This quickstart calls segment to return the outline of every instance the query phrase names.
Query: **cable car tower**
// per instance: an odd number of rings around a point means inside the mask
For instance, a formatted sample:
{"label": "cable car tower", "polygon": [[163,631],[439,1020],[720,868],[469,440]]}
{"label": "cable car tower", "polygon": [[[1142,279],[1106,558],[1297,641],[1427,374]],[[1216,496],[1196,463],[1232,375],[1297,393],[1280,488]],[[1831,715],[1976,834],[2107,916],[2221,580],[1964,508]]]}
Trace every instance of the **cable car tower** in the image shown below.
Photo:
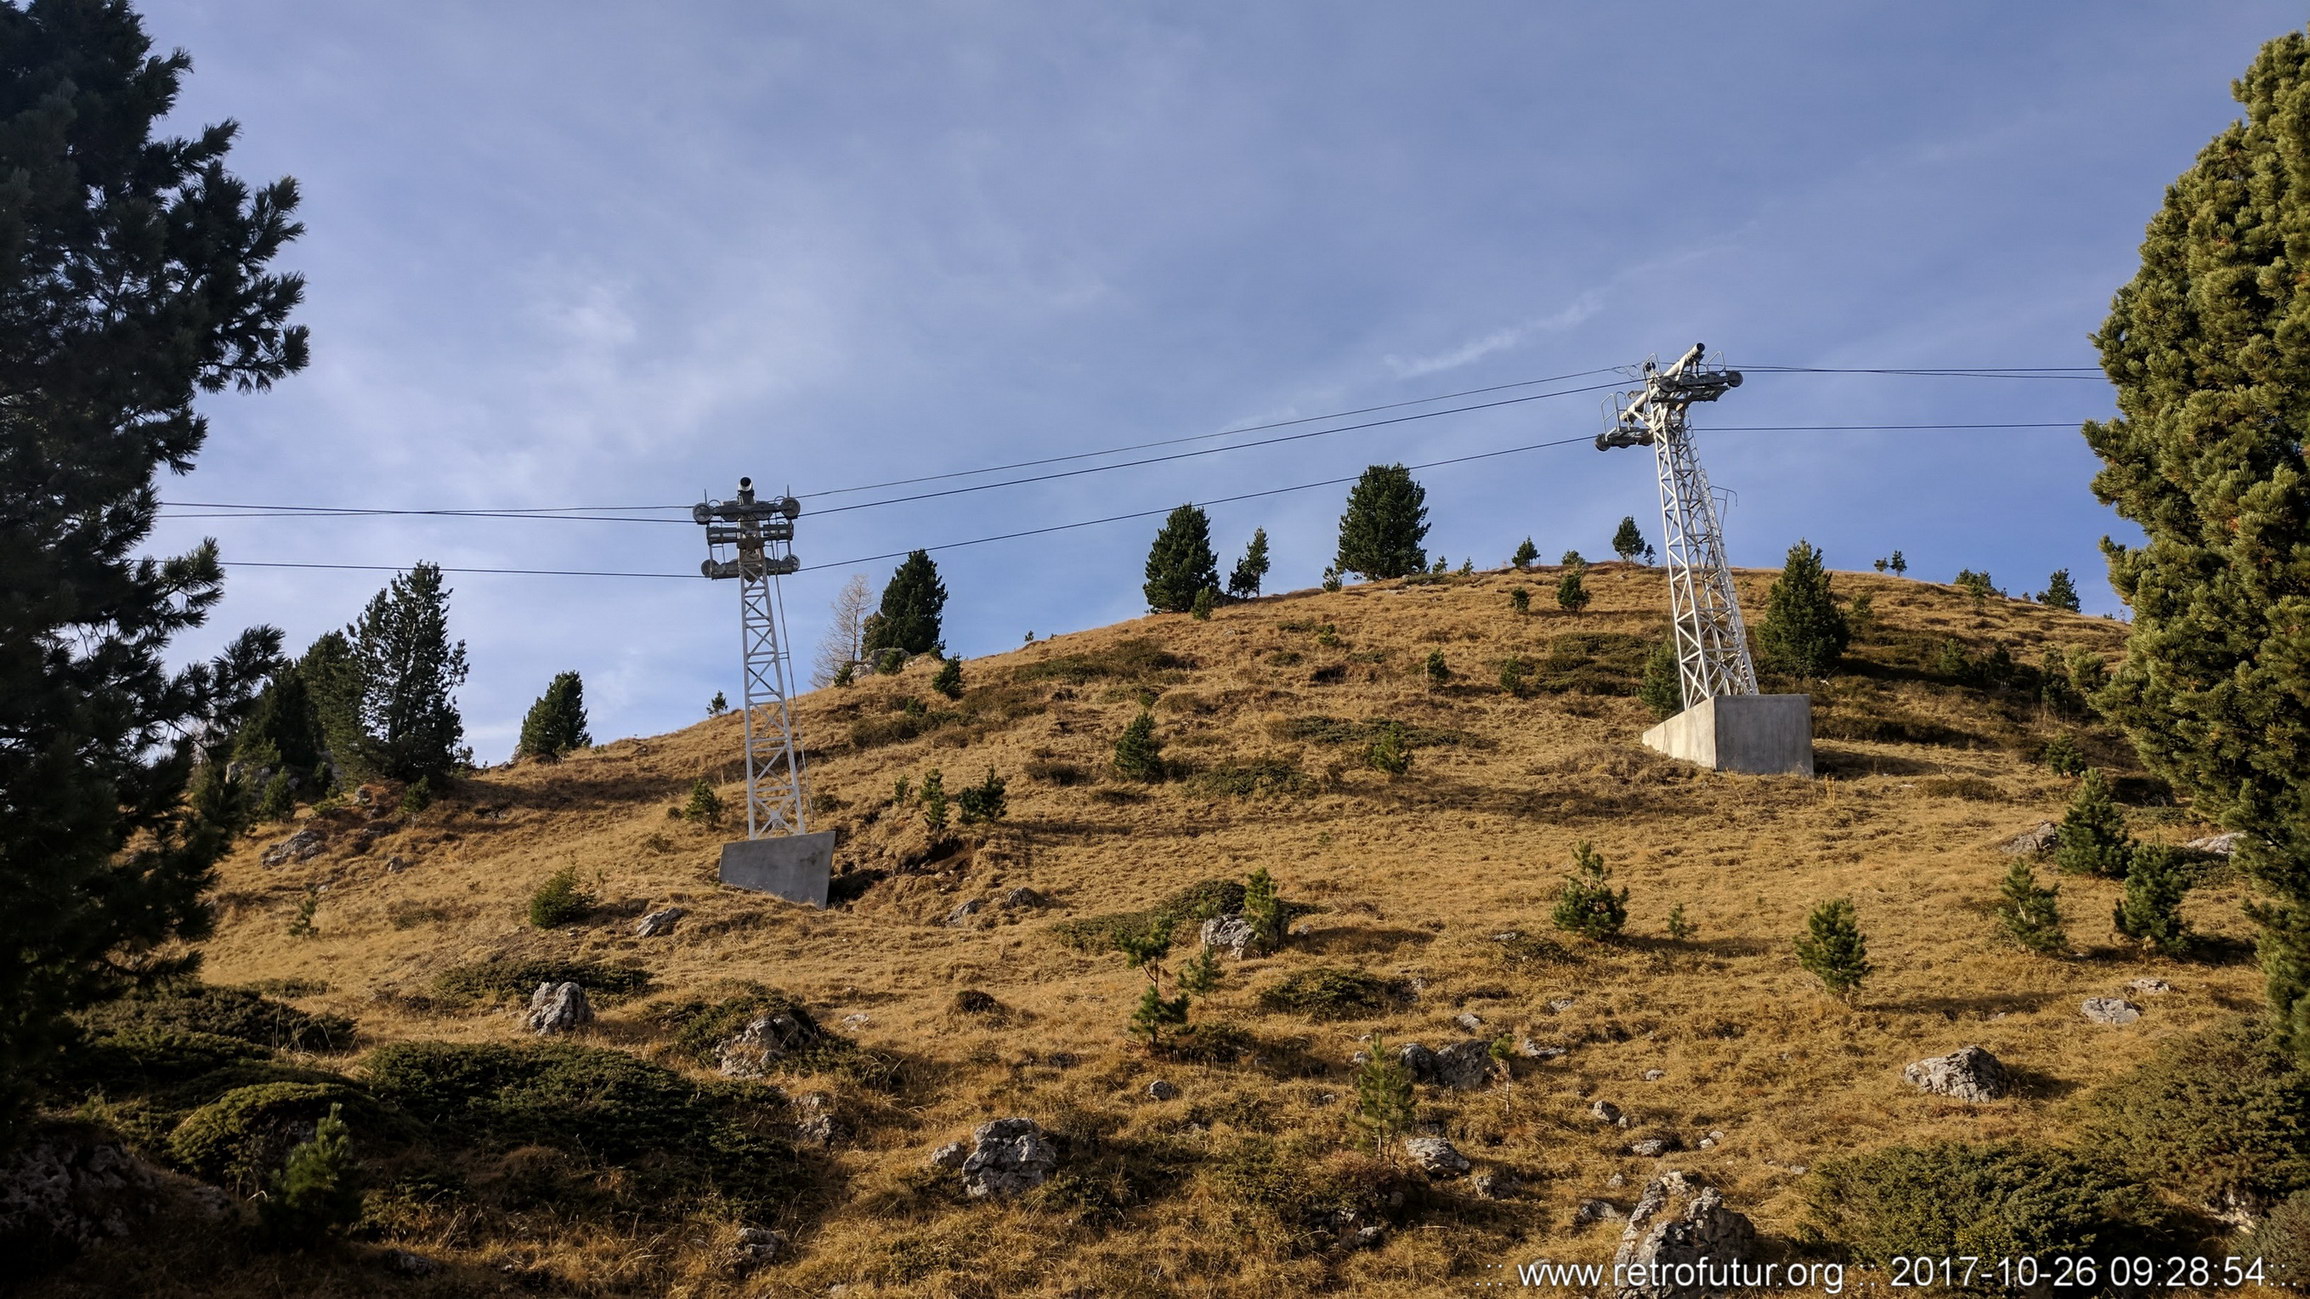
{"label": "cable car tower", "polygon": [[1697,344],[1666,369],[1647,359],[1638,373],[1644,386],[1614,398],[1610,426],[1595,439],[1598,450],[1647,444],[1653,448],[1670,591],[1672,633],[1685,711],[1646,732],[1644,743],[1665,753],[1716,768],[1762,773],[1813,771],[1808,696],[1761,694],[1725,549],[1714,496],[1693,447],[1686,415],[1691,403],[1715,401],[1743,381],[1739,371],[1704,364],[1705,345]]}
{"label": "cable car tower", "polygon": [[747,840],[724,845],[720,870],[722,882],[824,907],[830,882],[832,833],[808,834],[802,762],[789,703],[791,691],[777,578],[797,571],[800,564],[789,548],[801,504],[791,496],[758,501],[750,478],[741,477],[735,499],[694,505],[693,520],[705,527],[710,557],[700,566],[704,577],[739,581]]}

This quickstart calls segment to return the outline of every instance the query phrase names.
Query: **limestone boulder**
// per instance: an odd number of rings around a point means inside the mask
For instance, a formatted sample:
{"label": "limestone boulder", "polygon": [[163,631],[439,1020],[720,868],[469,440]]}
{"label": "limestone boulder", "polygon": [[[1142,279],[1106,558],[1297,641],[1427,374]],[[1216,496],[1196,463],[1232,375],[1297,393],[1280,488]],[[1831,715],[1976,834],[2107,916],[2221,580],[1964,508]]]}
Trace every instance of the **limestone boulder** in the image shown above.
{"label": "limestone boulder", "polygon": [[783,1012],[756,1017],[716,1047],[717,1071],[728,1078],[757,1079],[765,1076],[783,1059],[814,1044],[818,1037],[813,1026]]}
{"label": "limestone boulder", "polygon": [[1251,953],[1256,941],[1256,932],[1248,921],[1237,915],[1212,917],[1204,922],[1199,936],[1205,945],[1219,949],[1239,959]]}
{"label": "limestone boulder", "polygon": [[2085,1018],[2094,1022],[2112,1026],[2130,1025],[2141,1018],[2141,1007],[2122,998],[2112,997],[2088,997],[2081,1002],[2081,1011]]}
{"label": "limestone boulder", "polygon": [[267,868],[307,861],[320,853],[326,845],[326,840],[318,828],[307,828],[274,845],[261,856],[260,863]]}
{"label": "limestone boulder", "polygon": [[530,1031],[543,1037],[571,1032],[593,1020],[594,1015],[582,986],[574,982],[540,983],[533,995],[525,1022]]}
{"label": "limestone boulder", "polygon": [[974,1130],[971,1150],[960,1165],[965,1193],[972,1198],[1007,1198],[1029,1191],[1045,1181],[1058,1164],[1058,1148],[1047,1132],[1031,1119],[1015,1117],[990,1121]]}
{"label": "limestone boulder", "polygon": [[1473,1164],[1445,1138],[1429,1136],[1409,1138],[1405,1142],[1405,1148],[1415,1165],[1432,1177],[1453,1177],[1469,1172]]}
{"label": "limestone boulder", "polygon": [[679,920],[687,914],[684,908],[676,906],[646,913],[637,923],[634,932],[637,937],[648,938],[668,935],[673,932]]}
{"label": "limestone boulder", "polygon": [[1686,1274],[1691,1280],[1680,1285],[1678,1265],[1752,1257],[1757,1238],[1750,1220],[1726,1206],[1720,1193],[1682,1172],[1669,1172],[1650,1180],[1630,1214],[1614,1259],[1613,1276],[1630,1279],[1609,1291],[1617,1299],[1711,1299],[1726,1292],[1723,1287],[1708,1285],[1708,1270],[1696,1267]]}
{"label": "limestone boulder", "polygon": [[2043,855],[2051,853],[2056,846],[2058,835],[2058,824],[2045,820],[2036,826],[2001,843],[2000,850],[2010,855]]}
{"label": "limestone boulder", "polygon": [[1907,1082],[1923,1091],[1972,1102],[1995,1100],[2007,1094],[2014,1084],[2009,1072],[1989,1051],[1977,1045],[1968,1045],[1947,1055],[1932,1057],[1910,1064],[1903,1072]]}

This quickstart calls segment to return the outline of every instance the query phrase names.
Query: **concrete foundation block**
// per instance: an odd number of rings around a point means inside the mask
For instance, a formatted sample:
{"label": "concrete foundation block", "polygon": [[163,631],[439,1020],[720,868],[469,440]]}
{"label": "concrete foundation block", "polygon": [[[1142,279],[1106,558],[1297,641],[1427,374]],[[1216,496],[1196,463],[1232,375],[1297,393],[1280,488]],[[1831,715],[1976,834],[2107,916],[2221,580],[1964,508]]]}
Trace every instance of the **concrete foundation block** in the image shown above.
{"label": "concrete foundation block", "polygon": [[725,843],[720,859],[719,878],[723,884],[742,889],[770,893],[788,900],[823,908],[827,905],[835,834],[830,831]]}
{"label": "concrete foundation block", "polygon": [[1667,719],[1644,733],[1642,742],[1659,752],[1713,769],[1752,774],[1815,774],[1808,694],[1781,695],[1728,695],[1709,699]]}

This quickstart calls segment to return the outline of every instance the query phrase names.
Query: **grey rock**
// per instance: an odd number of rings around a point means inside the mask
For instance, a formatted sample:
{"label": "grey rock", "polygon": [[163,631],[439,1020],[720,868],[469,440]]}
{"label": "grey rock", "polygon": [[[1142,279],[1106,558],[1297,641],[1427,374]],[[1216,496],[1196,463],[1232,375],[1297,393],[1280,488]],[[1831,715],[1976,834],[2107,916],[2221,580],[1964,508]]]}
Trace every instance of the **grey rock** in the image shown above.
{"label": "grey rock", "polygon": [[1697,1149],[1705,1151],[1712,1149],[1718,1144],[1718,1137],[1703,1137],[1696,1144]]}
{"label": "grey rock", "polygon": [[2053,851],[2057,843],[2058,827],[2055,822],[2045,821],[2035,827],[2001,843],[2000,850],[2010,855],[2043,855]]}
{"label": "grey rock", "polygon": [[1580,1202],[1573,1214],[1574,1224],[1621,1220],[1626,1216],[1620,1208],[1603,1199],[1591,1198]]}
{"label": "grey rock", "polygon": [[1626,1185],[1626,1176],[1619,1172],[1613,1172],[1606,1180],[1607,1188],[1620,1189]]}
{"label": "grey rock", "polygon": [[717,1071],[728,1078],[754,1079],[764,1077],[778,1061],[810,1044],[811,1036],[808,1030],[792,1016],[781,1013],[759,1017],[750,1021],[737,1033],[716,1045]]}
{"label": "grey rock", "polygon": [[1241,959],[1250,951],[1256,941],[1256,932],[1249,922],[1238,916],[1217,916],[1205,921],[1200,932],[1201,941],[1207,946],[1217,948]]}
{"label": "grey rock", "polygon": [[1150,1082],[1146,1092],[1150,1099],[1161,1102],[1176,1099],[1179,1094],[1178,1087],[1166,1080],[1158,1079]]}
{"label": "grey rock", "polygon": [[1378,1225],[1367,1225],[1357,1229],[1354,1235],[1353,1244],[1356,1248],[1376,1248],[1385,1242],[1385,1228]]}
{"label": "grey rock", "polygon": [[389,873],[398,873],[407,869],[412,863],[406,858],[400,855],[390,855],[384,864],[384,869]]}
{"label": "grey rock", "polygon": [[964,1142],[951,1142],[937,1148],[932,1154],[928,1162],[930,1167],[951,1170],[959,1170],[968,1158],[971,1148]]}
{"label": "grey rock", "polygon": [[2239,837],[2238,832],[2227,832],[2188,841],[2181,846],[2187,850],[2226,857],[2234,855]]}
{"label": "grey rock", "polygon": [[1499,1073],[1499,1063],[1491,1054],[1490,1043],[1472,1038],[1449,1044],[1431,1053],[1428,1074],[1421,1080],[1456,1090],[1476,1089],[1487,1085]]}
{"label": "grey rock", "polygon": [[673,932],[678,921],[688,913],[684,908],[673,906],[650,912],[641,917],[634,930],[635,936],[646,938],[663,936]]}
{"label": "grey rock", "polygon": [[1018,886],[1007,891],[1001,898],[1001,906],[1012,909],[1039,909],[1048,906],[1048,899],[1032,887]]}
{"label": "grey rock", "polygon": [[2141,1011],[2138,1006],[2122,998],[2104,997],[2088,997],[2081,1004],[2081,1011],[2086,1018],[2095,1022],[2115,1026],[2129,1025],[2140,1019]]}
{"label": "grey rock", "polygon": [[1515,1050],[1520,1057],[1531,1059],[1552,1059],[1565,1055],[1565,1049],[1561,1047],[1539,1045],[1526,1036],[1519,1035],[1515,1044]]}
{"label": "grey rock", "polygon": [[1415,1164],[1432,1177],[1453,1177],[1470,1171],[1473,1164],[1446,1139],[1441,1137],[1413,1137],[1405,1140],[1405,1148]]}
{"label": "grey rock", "polygon": [[404,1249],[388,1249],[383,1256],[383,1261],[389,1270],[402,1276],[419,1277],[434,1275],[444,1270],[445,1265],[438,1260]]}
{"label": "grey rock", "polygon": [[1479,1197],[1492,1200],[1507,1199],[1518,1190],[1518,1183],[1513,1174],[1503,1169],[1488,1168],[1476,1171],[1471,1179],[1471,1187]]}
{"label": "grey rock", "polygon": [[1642,1081],[1653,1082],[1661,1080],[1665,1075],[1665,1071],[1656,1068],[1643,1071],[1641,1077]]}
{"label": "grey rock", "polygon": [[1551,1000],[1547,1005],[1551,1012],[1560,1013],[1571,1008],[1577,1002],[1577,998],[1571,997],[1562,997]]}
{"label": "grey rock", "polygon": [[1005,1198],[1030,1190],[1044,1182],[1057,1165],[1058,1149],[1038,1123],[1024,1117],[992,1120],[973,1131],[973,1148],[961,1166],[966,1194],[973,1198]]}
{"label": "grey rock", "polygon": [[1435,1053],[1419,1042],[1408,1042],[1399,1047],[1399,1058],[1411,1071],[1415,1080],[1424,1081],[1432,1077],[1435,1069]]}
{"label": "grey rock", "polygon": [[833,1097],[823,1092],[810,1092],[798,1098],[794,1104],[801,1114],[796,1126],[797,1139],[803,1143],[826,1149],[851,1136],[850,1130],[837,1118]]}
{"label": "grey rock", "polygon": [[581,985],[573,982],[554,983],[546,982],[540,984],[533,994],[525,1024],[533,1032],[542,1036],[571,1032],[595,1018]]}
{"label": "grey rock", "polygon": [[949,927],[967,927],[982,909],[983,903],[978,899],[970,899],[959,904],[949,911],[941,922]]}
{"label": "grey rock", "polygon": [[1649,1182],[1631,1213],[1614,1257],[1614,1276],[1639,1278],[1641,1283],[1620,1285],[1609,1291],[1615,1299],[1704,1299],[1724,1292],[1696,1281],[1678,1285],[1675,1270],[1679,1264],[1696,1264],[1702,1259],[1750,1258],[1756,1243],[1755,1231],[1746,1217],[1726,1207],[1716,1189],[1703,1187],[1683,1172],[1668,1172]]}
{"label": "grey rock", "polygon": [[1616,1125],[1622,1121],[1622,1111],[1610,1101],[1600,1099],[1593,1102],[1589,1111],[1592,1117],[1603,1124]]}
{"label": "grey rock", "polygon": [[2165,980],[2147,977],[2132,979],[2127,985],[2130,990],[2147,995],[2162,995],[2171,991],[2171,985]]}
{"label": "grey rock", "polygon": [[723,1255],[722,1264],[728,1274],[741,1278],[764,1266],[774,1263],[788,1252],[789,1242],[785,1235],[774,1230],[748,1227],[740,1229],[737,1239]]}
{"label": "grey rock", "polygon": [[1626,1148],[1626,1153],[1639,1157],[1650,1158],[1658,1158],[1676,1149],[1676,1142],[1667,1138],[1646,1138],[1630,1143]]}
{"label": "grey rock", "polygon": [[37,1257],[63,1259],[103,1240],[128,1237],[143,1227],[160,1207],[165,1191],[162,1176],[119,1144],[74,1130],[33,1135],[9,1155],[0,1156],[0,1241],[8,1242],[7,1256],[27,1264]]}
{"label": "grey rock", "polygon": [[282,841],[266,851],[259,860],[264,867],[276,867],[284,864],[304,862],[319,854],[325,846],[325,840],[318,828],[307,828]]}
{"label": "grey rock", "polygon": [[1923,1091],[1973,1102],[1994,1100],[2006,1094],[2013,1087],[2010,1073],[1989,1051],[1977,1045],[1968,1045],[1951,1054],[1920,1060],[1906,1067],[1903,1075],[1909,1083]]}
{"label": "grey rock", "polygon": [[1472,1012],[1464,1012],[1455,1017],[1455,1022],[1463,1029],[1472,1034],[1481,1034],[1484,1030],[1485,1024],[1481,1017]]}

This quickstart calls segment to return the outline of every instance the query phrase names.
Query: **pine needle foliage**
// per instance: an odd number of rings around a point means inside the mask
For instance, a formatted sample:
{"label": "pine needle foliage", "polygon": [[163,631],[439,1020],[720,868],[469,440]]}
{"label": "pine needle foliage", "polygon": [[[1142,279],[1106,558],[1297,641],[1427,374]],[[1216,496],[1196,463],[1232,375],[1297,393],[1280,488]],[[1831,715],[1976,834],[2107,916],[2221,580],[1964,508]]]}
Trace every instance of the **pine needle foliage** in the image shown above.
{"label": "pine needle foliage", "polygon": [[1530,604],[1530,593],[1528,588],[1520,586],[1510,589],[1509,600],[1512,610],[1518,614],[1524,614],[1529,612]]}
{"label": "pine needle foliage", "polygon": [[948,593],[938,574],[936,564],[925,550],[916,550],[907,555],[884,588],[877,612],[866,619],[863,643],[863,656],[879,665],[887,660],[889,651],[899,651],[902,657],[936,652],[942,644],[942,619]]}
{"label": "pine needle foliage", "polygon": [[1164,775],[1164,766],[1160,754],[1161,745],[1154,735],[1154,721],[1151,711],[1143,709],[1127,726],[1115,744],[1113,764],[1118,774],[1128,779],[1149,782],[1161,781]]}
{"label": "pine needle foliage", "polygon": [[942,660],[940,670],[932,677],[931,688],[937,693],[951,700],[960,700],[964,690],[963,672],[959,658],[949,657]]}
{"label": "pine needle foliage", "polygon": [[2051,574],[2047,588],[2033,597],[2037,603],[2075,613],[2081,609],[2081,601],[2068,569],[2059,569]]}
{"label": "pine needle foliage", "polygon": [[2301,412],[2310,395],[2310,353],[2297,342],[2310,317],[2310,296],[2296,278],[2310,221],[2310,111],[2310,35],[2297,30],[2268,42],[2232,89],[2246,112],[2217,135],[2173,184],[2146,230],[2139,273],[2119,291],[2097,340],[2121,416],[2085,425],[2086,440],[2104,464],[2093,491],[2147,534],[2140,547],[2103,540],[2112,586],[2134,613],[2125,659],[2104,701],[2152,769],[2191,796],[2201,813],[2242,834],[2237,861],[2263,896],[2255,908],[2266,989],[2280,1033],[2300,1059],[2310,1060],[2310,676],[2303,640],[2310,604],[2310,470],[2305,464]]}
{"label": "pine needle foliage", "polygon": [[2060,955],[2069,950],[2057,903],[2059,887],[2039,887],[2032,867],[2026,859],[2017,858],[2010,867],[2001,885],[2001,897],[1993,911],[2004,936],[2026,950],[2044,955]]}
{"label": "pine needle foliage", "polygon": [[1561,608],[1576,614],[1582,611],[1591,601],[1591,596],[1585,587],[1583,567],[1572,567],[1560,576],[1556,592],[1557,602]]}
{"label": "pine needle foliage", "polygon": [[1801,968],[1814,975],[1831,994],[1850,1002],[1857,1000],[1863,982],[1874,969],[1867,957],[1866,941],[1858,925],[1856,912],[1849,899],[1834,899],[1818,904],[1807,917],[1807,932],[1796,939],[1795,948]]}
{"label": "pine needle foliage", "polygon": [[1340,523],[1335,568],[1340,572],[1356,572],[1368,579],[1399,578],[1424,571],[1429,563],[1422,543],[1428,530],[1425,491],[1402,465],[1368,466],[1352,489]]}
{"label": "pine needle foliage", "polygon": [[598,904],[597,898],[580,884],[575,866],[565,866],[548,877],[531,896],[528,906],[528,919],[535,928],[553,929],[582,920],[591,915]]}
{"label": "pine needle foliage", "polygon": [[1253,933],[1249,949],[1259,952],[1272,952],[1280,948],[1284,938],[1287,913],[1271,875],[1264,867],[1255,870],[1246,878],[1240,914]]}
{"label": "pine needle foliage", "polygon": [[516,755],[545,763],[555,763],[571,751],[589,746],[592,742],[588,729],[581,676],[575,670],[556,674],[543,695],[535,702],[523,720]]}
{"label": "pine needle foliage", "polygon": [[1209,621],[1216,606],[1217,598],[1216,593],[1207,586],[1197,592],[1190,608],[1191,617],[1199,621]]}
{"label": "pine needle foliage", "polygon": [[1178,985],[1183,992],[1195,995],[1206,995],[1218,989],[1222,978],[1222,971],[1215,947],[1205,943],[1195,958],[1182,967],[1178,979]]}
{"label": "pine needle foliage", "polygon": [[709,717],[719,716],[730,710],[724,693],[718,690],[711,698],[707,707],[707,713]]}
{"label": "pine needle foliage", "polygon": [[2181,915],[2181,905],[2191,881],[2180,852],[2167,845],[2141,845],[2132,852],[2125,875],[2123,892],[2114,909],[2113,924],[2117,931],[2158,955],[2179,955],[2188,949],[2192,940]]}
{"label": "pine needle foliage", "polygon": [[466,680],[469,668],[464,642],[448,640],[448,604],[451,593],[437,564],[421,563],[380,590],[346,634],[359,676],[359,714],[364,754],[369,765],[390,779],[407,781],[451,775],[458,764],[463,738],[462,720],[452,695]]}
{"label": "pine needle foliage", "polygon": [[1802,539],[1789,549],[1782,572],[1768,592],[1766,617],[1758,631],[1758,644],[1772,663],[1797,676],[1819,679],[1832,672],[1850,642],[1851,629],[1833,597],[1821,552]]}
{"label": "pine needle foliage", "polygon": [[958,791],[955,798],[962,824],[991,824],[1001,821],[1007,814],[1007,780],[989,767],[983,781],[976,785],[966,787]]}
{"label": "pine needle foliage", "polygon": [[1382,725],[1379,734],[1367,751],[1367,762],[1374,768],[1391,776],[1400,776],[1408,772],[1412,758],[1401,724],[1389,722]]}
{"label": "pine needle foliage", "polygon": [[1633,516],[1624,516],[1612,539],[1611,546],[1616,555],[1623,561],[1633,561],[1645,551],[1648,545]]}
{"label": "pine needle foliage", "polygon": [[1199,592],[1217,588],[1219,581],[1210,540],[1208,515],[1190,503],[1172,510],[1153,542],[1145,565],[1144,595],[1151,612],[1189,612]]}
{"label": "pine needle foliage", "polygon": [[933,834],[941,833],[949,823],[949,799],[943,785],[943,772],[934,767],[922,779],[920,793],[926,830]]}
{"label": "pine needle foliage", "polygon": [[1555,928],[1597,941],[1608,941],[1618,936],[1626,924],[1628,890],[1624,887],[1616,892],[1611,887],[1604,859],[1586,840],[1575,845],[1575,871],[1562,882],[1551,918]]}
{"label": "pine needle foliage", "polygon": [[715,788],[705,777],[701,776],[694,781],[680,815],[693,823],[704,825],[714,825],[719,823],[724,813],[724,804]]}
{"label": "pine needle foliage", "polygon": [[1656,643],[1647,657],[1637,696],[1658,719],[1667,719],[1684,709],[1682,681],[1672,635]]}
{"label": "pine needle foliage", "polygon": [[1531,538],[1527,536],[1516,548],[1510,559],[1511,565],[1519,570],[1528,568],[1537,560],[1539,553]]}
{"label": "pine needle foliage", "polygon": [[1235,566],[1227,582],[1227,593],[1235,599],[1248,599],[1259,595],[1265,575],[1270,571],[1269,542],[1263,527],[1255,529],[1244,555]]}
{"label": "pine needle foliage", "polygon": [[349,1129],[342,1117],[342,1104],[332,1103],[328,1114],[317,1120],[312,1138],[293,1147],[258,1205],[260,1229],[266,1241],[276,1248],[299,1249],[312,1247],[342,1235],[360,1219],[364,1198],[358,1183],[358,1170],[352,1152]]}
{"label": "pine needle foliage", "polygon": [[1439,685],[1447,683],[1451,679],[1452,674],[1442,650],[1436,649],[1429,652],[1423,664],[1423,677],[1429,685]]}
{"label": "pine needle foliage", "polygon": [[1412,1071],[1399,1052],[1391,1050],[1381,1034],[1375,1032],[1370,1038],[1363,1062],[1358,1065],[1354,1076],[1354,1120],[1359,1133],[1359,1144],[1368,1151],[1384,1150],[1412,1126],[1415,1115],[1415,1092]]}
{"label": "pine needle foliage", "polygon": [[2103,774],[2097,767],[2086,771],[2058,830],[2055,861],[2064,873],[2092,875],[2112,879],[2123,879],[2133,854],[2133,841]]}
{"label": "pine needle foliage", "polygon": [[1187,1022],[1190,1000],[1185,993],[1166,999],[1151,981],[1131,1018],[1130,1025],[1133,1034],[1142,1038],[1151,1052],[1160,1050],[1165,1033],[1184,1028]]}

